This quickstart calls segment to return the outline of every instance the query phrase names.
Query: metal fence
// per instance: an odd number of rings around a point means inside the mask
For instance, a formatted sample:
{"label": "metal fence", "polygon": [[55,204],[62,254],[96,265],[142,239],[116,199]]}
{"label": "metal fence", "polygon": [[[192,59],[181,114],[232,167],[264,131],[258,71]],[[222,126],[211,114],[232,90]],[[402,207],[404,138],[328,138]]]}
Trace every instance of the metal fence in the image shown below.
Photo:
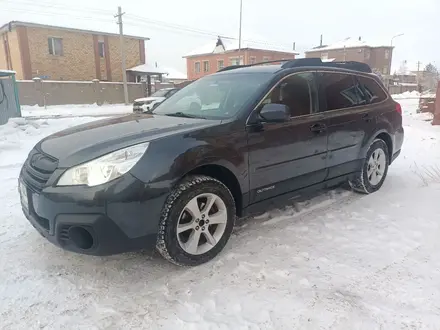
{"label": "metal fence", "polygon": [[0,126],[8,122],[9,118],[17,117],[21,117],[21,114],[18,96],[18,92],[15,79],[15,73],[10,71],[0,71]]}

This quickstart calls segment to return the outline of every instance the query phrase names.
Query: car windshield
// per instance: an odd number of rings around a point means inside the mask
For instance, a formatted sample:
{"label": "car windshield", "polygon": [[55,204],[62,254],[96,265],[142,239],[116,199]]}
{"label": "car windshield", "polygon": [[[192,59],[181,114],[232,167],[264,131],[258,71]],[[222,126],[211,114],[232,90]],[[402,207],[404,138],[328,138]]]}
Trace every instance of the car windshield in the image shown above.
{"label": "car windshield", "polygon": [[152,97],[165,97],[168,92],[170,92],[170,89],[163,89],[159,90],[152,94]]}
{"label": "car windshield", "polygon": [[268,73],[247,73],[239,74],[236,73],[232,74],[224,74],[207,76],[196,81],[179,91],[159,105],[154,111],[155,114],[212,119],[225,119],[235,116],[248,101],[255,96],[262,86],[266,85],[270,79],[272,75]]}

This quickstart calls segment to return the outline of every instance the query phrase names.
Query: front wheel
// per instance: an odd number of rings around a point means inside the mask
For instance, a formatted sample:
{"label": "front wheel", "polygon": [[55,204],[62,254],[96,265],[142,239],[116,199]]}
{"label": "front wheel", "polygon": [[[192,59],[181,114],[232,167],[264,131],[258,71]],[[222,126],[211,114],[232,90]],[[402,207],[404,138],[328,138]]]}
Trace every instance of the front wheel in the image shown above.
{"label": "front wheel", "polygon": [[225,246],[232,232],[235,218],[235,203],[231,193],[225,185],[216,179],[206,176],[193,176],[187,178],[174,189],[168,198],[162,211],[156,248],[166,259],[178,265],[187,266],[195,266],[206,262],[214,258]]}
{"label": "front wheel", "polygon": [[369,148],[360,173],[358,173],[354,179],[349,181],[351,187],[354,190],[361,193],[368,194],[372,193],[380,189],[387,175],[389,163],[389,156],[387,144],[382,140],[376,139]]}

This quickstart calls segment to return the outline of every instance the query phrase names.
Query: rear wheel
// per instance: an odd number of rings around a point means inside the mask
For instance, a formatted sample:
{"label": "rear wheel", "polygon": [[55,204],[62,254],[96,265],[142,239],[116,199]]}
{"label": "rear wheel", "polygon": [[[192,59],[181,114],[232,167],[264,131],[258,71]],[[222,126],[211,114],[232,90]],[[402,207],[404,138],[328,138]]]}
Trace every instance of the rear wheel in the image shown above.
{"label": "rear wheel", "polygon": [[168,260],[178,265],[187,266],[195,266],[206,262],[214,258],[225,246],[232,232],[235,218],[235,202],[228,188],[218,180],[207,176],[195,176],[189,177],[176,187],[166,201],[162,212],[158,237],[156,246],[159,252]]}
{"label": "rear wheel", "polygon": [[389,165],[388,148],[384,140],[376,139],[369,148],[360,173],[358,173],[354,179],[349,181],[351,188],[358,192],[368,194],[377,191],[382,186],[387,174]]}

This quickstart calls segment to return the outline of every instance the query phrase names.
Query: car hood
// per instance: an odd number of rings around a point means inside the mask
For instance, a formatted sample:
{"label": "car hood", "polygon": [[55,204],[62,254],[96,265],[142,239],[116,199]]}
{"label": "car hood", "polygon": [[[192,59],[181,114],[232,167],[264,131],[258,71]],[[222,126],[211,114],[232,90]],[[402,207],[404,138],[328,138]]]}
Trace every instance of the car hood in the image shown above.
{"label": "car hood", "polygon": [[74,166],[119,149],[139,143],[145,142],[161,138],[167,136],[193,130],[212,126],[218,124],[219,120],[210,120],[174,117],[159,115],[132,114],[131,115],[101,120],[73,127],[48,136],[37,144],[36,148],[49,155],[59,159],[59,168],[64,168]]}
{"label": "car hood", "polygon": [[135,102],[139,102],[156,101],[162,101],[166,98],[164,97],[145,97],[143,98],[139,98],[134,101]]}

